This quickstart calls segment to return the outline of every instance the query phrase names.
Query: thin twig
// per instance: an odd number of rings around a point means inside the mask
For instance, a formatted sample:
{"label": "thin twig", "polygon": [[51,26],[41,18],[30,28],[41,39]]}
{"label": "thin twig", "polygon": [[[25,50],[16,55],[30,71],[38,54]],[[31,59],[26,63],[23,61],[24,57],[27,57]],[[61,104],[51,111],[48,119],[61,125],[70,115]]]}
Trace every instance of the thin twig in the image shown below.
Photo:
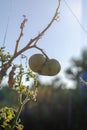
{"label": "thin twig", "polygon": [[16,42],[15,51],[14,52],[14,56],[17,52],[19,43],[23,35],[23,32],[24,26],[27,21],[26,17],[24,16],[23,15],[24,19],[21,24],[20,27],[21,30],[18,38]]}
{"label": "thin twig", "polygon": [[[29,41],[26,46],[16,53],[12,58],[12,60],[17,57],[17,56],[21,54],[25,51],[31,48],[34,48],[35,46],[31,44],[36,44],[41,37],[42,36],[43,36],[45,32],[49,29],[58,16],[58,12],[60,5],[60,0],[58,0],[58,6],[57,7],[54,15],[50,22],[43,31],[42,31],[34,38]],[[40,49],[39,48],[39,50],[40,50]]]}
{"label": "thin twig", "polygon": [[46,59],[50,59],[49,58],[43,50],[44,49],[42,49],[39,47],[35,45],[34,44],[34,48],[38,49],[39,50],[43,53],[44,56],[45,54]]}
{"label": "thin twig", "polygon": [[43,31],[39,33],[40,34],[35,37],[36,38],[31,39],[32,42],[29,41],[28,45],[30,45],[35,41],[38,39],[40,39],[41,36],[48,30],[55,20],[57,20],[58,16],[58,12],[60,5],[60,0],[58,0],[58,7],[57,7],[54,15],[51,21],[50,22]]}
{"label": "thin twig", "polygon": [[[14,54],[12,58],[10,59],[9,63],[10,63],[18,56],[27,50],[35,47],[36,48],[34,45],[31,44],[36,44],[41,37],[50,27],[56,19],[58,15],[58,11],[60,6],[60,0],[58,0],[58,6],[57,7],[54,15],[50,22],[43,31],[42,31],[34,38],[29,41],[26,46]],[[40,49],[39,48],[39,50],[40,50]],[[45,53],[45,55],[46,55],[46,54]]]}
{"label": "thin twig", "polygon": [[[58,16],[58,12],[60,5],[60,0],[58,0],[58,8],[57,6],[56,11],[51,21],[50,22],[43,31],[42,31],[34,38],[29,41],[27,45],[18,52],[17,51],[16,55],[13,56],[13,60],[15,58],[22,53],[27,50],[34,47],[35,46],[31,46],[32,42],[33,43],[36,44],[41,37],[43,34],[44,36],[44,33],[48,30],[55,20],[57,20]],[[35,42],[36,43],[34,43],[34,42]]]}

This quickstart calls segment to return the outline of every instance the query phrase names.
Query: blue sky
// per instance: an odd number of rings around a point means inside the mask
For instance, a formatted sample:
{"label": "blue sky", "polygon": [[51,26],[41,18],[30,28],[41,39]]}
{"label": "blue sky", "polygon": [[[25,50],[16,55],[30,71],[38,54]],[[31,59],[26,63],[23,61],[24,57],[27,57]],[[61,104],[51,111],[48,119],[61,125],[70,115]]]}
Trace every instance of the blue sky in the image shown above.
{"label": "blue sky", "polygon": [[[69,9],[67,6],[64,1],[65,0],[61,0],[61,3],[59,11],[59,17],[58,21],[55,21],[51,27],[45,34],[42,38],[38,43],[38,46],[45,50],[45,51],[50,58],[56,58],[61,64],[61,71],[58,75],[64,77],[64,72],[65,68],[69,66],[70,60],[73,57],[78,57],[80,54],[81,50],[85,47],[87,47],[87,34],[81,26],[82,25],[87,31],[87,18],[86,20],[87,14],[86,15],[87,10],[86,5],[87,5],[87,1],[85,0],[66,0],[68,5],[71,8]],[[22,15],[25,14],[28,19],[28,21],[26,24],[24,31],[24,35],[20,42],[19,49],[21,49],[21,47],[25,46],[28,41],[32,38],[36,36],[41,30],[45,28],[45,27],[49,22],[53,16],[56,8],[57,6],[57,0],[21,0],[7,0],[9,1],[4,0],[0,0],[0,46],[2,45],[6,29],[7,24],[8,24],[8,28],[7,33],[6,40],[5,44],[7,48],[6,49],[12,53],[14,48],[15,42],[20,31],[20,24],[22,20]],[[25,55],[30,56],[35,53],[38,53],[39,51],[35,49],[33,49],[24,53]],[[41,79],[46,82],[46,80],[51,81],[49,80],[55,77],[45,77],[41,76]],[[73,13],[69,10],[71,9]],[[75,17],[76,15],[77,19]],[[8,21],[9,18],[9,23]]]}

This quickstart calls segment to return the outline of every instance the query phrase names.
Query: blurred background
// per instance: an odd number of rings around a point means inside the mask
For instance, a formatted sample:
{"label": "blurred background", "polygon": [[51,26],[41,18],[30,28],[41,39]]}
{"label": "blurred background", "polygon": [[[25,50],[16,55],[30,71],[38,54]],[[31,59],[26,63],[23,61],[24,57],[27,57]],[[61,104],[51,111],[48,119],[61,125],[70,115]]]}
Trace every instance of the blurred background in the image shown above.
{"label": "blurred background", "polygon": [[[82,72],[87,71],[87,12],[87,7],[86,9],[87,1],[85,0],[61,0],[59,12],[59,19],[53,23],[53,24],[50,28],[40,40],[37,45],[42,48],[50,58],[55,58],[60,62],[61,66],[61,72],[57,75],[52,77],[46,76],[41,76],[37,75],[38,81],[38,91],[37,102],[33,103],[34,102],[29,102],[24,108],[21,114],[21,119],[24,126],[24,130],[30,129],[33,130],[37,129],[40,130],[47,130],[51,128],[54,130],[82,130],[87,129],[87,124],[86,126],[87,118],[87,90],[81,87],[79,83],[79,76]],[[38,0],[27,0],[23,1],[11,0],[6,1],[4,0],[0,0],[0,46],[6,46],[6,51],[12,54],[16,43],[16,41],[20,31],[20,24],[22,20],[22,15],[26,15],[28,21],[24,29],[24,35],[20,42],[19,49],[23,48],[27,44],[30,39],[35,37],[41,31],[46,27],[53,16],[55,12],[57,5],[58,0],[46,0],[42,1]],[[17,97],[17,93],[9,88],[5,86],[0,92],[0,108],[6,105],[9,106],[18,107],[17,100],[15,97],[13,100],[12,96]],[[36,49],[32,49],[24,53],[29,58],[32,54],[40,52]],[[15,63],[20,63],[20,57],[15,60]],[[9,96],[7,93],[10,91]]]}

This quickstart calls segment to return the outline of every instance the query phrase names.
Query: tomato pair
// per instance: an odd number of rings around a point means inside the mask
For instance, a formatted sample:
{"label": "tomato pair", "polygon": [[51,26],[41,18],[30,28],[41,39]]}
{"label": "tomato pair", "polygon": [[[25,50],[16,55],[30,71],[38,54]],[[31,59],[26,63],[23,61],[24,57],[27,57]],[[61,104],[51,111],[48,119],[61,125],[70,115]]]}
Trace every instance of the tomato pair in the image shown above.
{"label": "tomato pair", "polygon": [[40,54],[35,54],[31,56],[29,60],[29,65],[32,71],[36,72],[41,75],[53,76],[59,73],[61,68],[60,63],[55,59],[47,59],[44,55]]}

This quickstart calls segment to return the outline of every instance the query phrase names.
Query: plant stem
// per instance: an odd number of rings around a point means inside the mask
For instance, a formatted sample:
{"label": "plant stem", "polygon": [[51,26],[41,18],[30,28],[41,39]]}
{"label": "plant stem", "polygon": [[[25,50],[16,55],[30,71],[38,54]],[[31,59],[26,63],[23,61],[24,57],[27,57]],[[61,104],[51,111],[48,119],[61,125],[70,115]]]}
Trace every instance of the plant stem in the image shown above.
{"label": "plant stem", "polygon": [[22,95],[20,93],[19,100],[19,107],[15,116],[15,117],[14,121],[10,130],[13,130],[14,129],[19,118],[21,112],[24,105],[24,102],[23,104],[21,97],[22,99]]}
{"label": "plant stem", "polygon": [[23,107],[24,107],[24,105],[28,102],[28,98],[25,98],[23,102],[22,99],[22,94],[20,94],[19,97],[19,104],[20,102],[18,110],[15,117],[14,121],[10,130],[14,130],[15,127],[18,120]]}

